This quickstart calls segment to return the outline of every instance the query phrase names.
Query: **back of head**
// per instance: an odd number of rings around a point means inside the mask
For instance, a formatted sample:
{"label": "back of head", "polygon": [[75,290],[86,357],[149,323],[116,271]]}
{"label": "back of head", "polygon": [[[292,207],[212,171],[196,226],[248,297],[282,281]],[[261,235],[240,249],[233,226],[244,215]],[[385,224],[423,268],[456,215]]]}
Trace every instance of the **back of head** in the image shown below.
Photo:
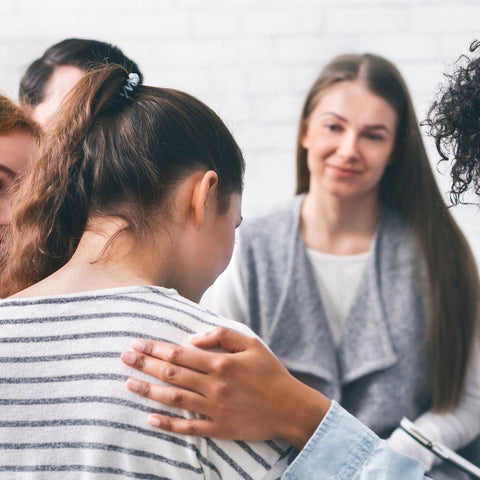
{"label": "back of head", "polygon": [[37,59],[28,67],[21,80],[19,88],[19,99],[24,105],[35,106],[44,101],[45,87],[56,66],[72,66],[86,72],[90,70],[100,63],[112,63],[124,66],[128,71],[137,73],[143,81],[143,76],[137,64],[123,53],[119,48],[109,43],[95,40],[72,38],[61,41],[48,48],[41,57]]}
{"label": "back of head", "polygon": [[[452,164],[452,188],[449,196],[455,204],[462,203],[462,197],[471,187],[476,194],[480,196],[480,104],[479,100],[480,82],[480,57],[463,55],[457,60],[455,72],[446,75],[446,81],[440,90],[438,99],[431,107],[426,124],[430,127],[429,133],[435,140],[437,151],[443,160],[450,160]],[[470,46],[470,52],[480,52],[480,41],[476,40]]]}
{"label": "back of head", "polygon": [[241,192],[243,185],[244,160],[231,134],[217,115],[203,103],[188,94],[179,91],[138,85],[125,68],[118,65],[110,65],[92,71],[79,81],[67,98],[56,117],[56,122],[47,137],[39,160],[25,180],[16,202],[17,206],[12,227],[13,243],[3,281],[3,294],[17,291],[46,277],[69,260],[86,228],[89,217],[97,215],[110,215],[124,218],[132,234],[139,236],[149,232],[153,214],[161,213],[168,230],[169,211],[173,208],[171,193],[183,178],[196,171],[214,170],[218,176],[218,203],[220,212],[227,209],[231,193]]}

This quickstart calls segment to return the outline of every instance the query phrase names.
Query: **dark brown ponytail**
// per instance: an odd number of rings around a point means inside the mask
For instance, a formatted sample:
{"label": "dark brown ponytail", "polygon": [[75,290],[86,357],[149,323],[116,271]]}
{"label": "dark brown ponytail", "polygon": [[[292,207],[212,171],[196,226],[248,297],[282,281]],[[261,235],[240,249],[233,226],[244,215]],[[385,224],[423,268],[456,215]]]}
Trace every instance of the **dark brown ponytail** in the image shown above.
{"label": "dark brown ponytail", "polygon": [[69,95],[56,116],[56,121],[46,139],[39,160],[28,175],[17,196],[12,227],[12,236],[0,284],[0,295],[6,296],[41,280],[65,264],[72,256],[88,224],[89,218],[94,215],[113,215],[125,219],[133,235],[141,235],[148,231],[152,211],[164,210],[166,220],[170,206],[168,194],[186,174],[199,170],[215,170],[219,178],[218,192],[220,209],[227,207],[231,192],[242,191],[244,163],[241,153],[231,134],[216,114],[200,101],[182,92],[139,85],[125,93],[128,77],[127,69],[117,65],[109,65],[93,71],[80,80]]}

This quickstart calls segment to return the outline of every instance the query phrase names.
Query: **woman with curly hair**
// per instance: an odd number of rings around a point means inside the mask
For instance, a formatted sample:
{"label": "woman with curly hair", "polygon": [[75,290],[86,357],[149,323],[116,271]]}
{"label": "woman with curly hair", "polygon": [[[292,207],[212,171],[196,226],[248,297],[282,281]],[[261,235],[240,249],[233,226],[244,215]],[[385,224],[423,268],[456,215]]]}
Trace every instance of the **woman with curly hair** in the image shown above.
{"label": "woman with curly hair", "polygon": [[[462,195],[472,188],[476,195],[480,195],[480,57],[471,59],[463,55],[458,61],[459,65],[454,73],[445,75],[448,81],[442,88],[439,94],[439,98],[430,109],[428,118],[425,124],[430,127],[429,133],[435,140],[437,150],[443,160],[452,162],[451,175],[452,179],[451,198],[453,204],[462,203]],[[480,41],[473,41],[469,49],[472,53],[480,49]]]}

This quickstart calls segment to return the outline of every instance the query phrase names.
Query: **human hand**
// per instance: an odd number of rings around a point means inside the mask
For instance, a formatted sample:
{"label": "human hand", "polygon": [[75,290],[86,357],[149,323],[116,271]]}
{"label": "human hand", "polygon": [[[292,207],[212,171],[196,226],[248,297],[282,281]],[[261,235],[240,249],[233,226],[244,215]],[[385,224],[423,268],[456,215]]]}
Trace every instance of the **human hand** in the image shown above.
{"label": "human hand", "polygon": [[295,379],[271,352],[257,339],[221,327],[207,333],[191,336],[191,343],[200,348],[222,347],[228,353],[221,353],[183,347],[167,343],[147,340],[138,340],[133,343],[134,352],[125,352],[121,355],[124,363],[175,386],[166,386],[133,379],[127,380],[127,388],[133,392],[164,404],[178,407],[203,415],[204,419],[192,419],[174,418],[158,414],[149,415],[148,422],[160,428],[182,434],[251,441],[282,438],[301,449],[313,433],[331,405],[326,397]]}

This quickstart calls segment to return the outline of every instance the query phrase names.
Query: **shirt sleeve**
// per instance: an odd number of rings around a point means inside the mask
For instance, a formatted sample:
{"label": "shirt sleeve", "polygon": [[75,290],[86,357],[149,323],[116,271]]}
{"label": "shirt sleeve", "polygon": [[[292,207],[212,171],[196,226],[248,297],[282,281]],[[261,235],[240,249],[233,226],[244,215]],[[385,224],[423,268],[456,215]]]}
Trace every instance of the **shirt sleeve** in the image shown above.
{"label": "shirt sleeve", "polygon": [[[415,426],[430,439],[441,443],[453,450],[460,449],[475,439],[480,433],[480,350],[479,345],[475,344],[466,379],[465,390],[457,407],[447,413],[436,413],[429,411],[417,418],[414,422]],[[440,462],[436,456],[421,446],[407,434],[400,429],[396,429],[387,441],[390,447],[397,451],[413,457],[421,461],[427,471]]]}
{"label": "shirt sleeve", "polygon": [[421,463],[414,459],[398,453],[390,449],[385,441],[381,440],[370,430],[336,403],[332,401],[332,406],[314,434],[304,448],[291,464],[282,477],[283,480],[301,480],[317,478],[324,480],[403,480],[407,478],[411,480],[426,480]]}

